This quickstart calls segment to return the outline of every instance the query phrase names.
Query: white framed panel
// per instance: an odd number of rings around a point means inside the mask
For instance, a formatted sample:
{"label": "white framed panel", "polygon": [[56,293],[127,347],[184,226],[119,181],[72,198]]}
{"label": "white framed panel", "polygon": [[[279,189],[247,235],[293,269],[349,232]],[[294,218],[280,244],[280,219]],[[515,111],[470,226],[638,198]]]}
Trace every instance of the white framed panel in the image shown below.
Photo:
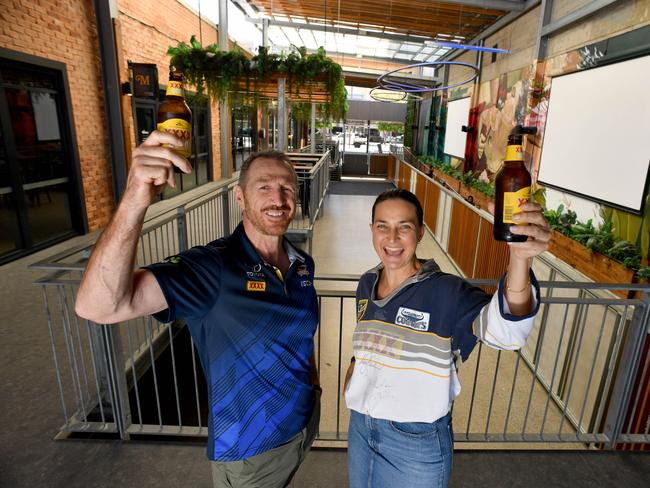
{"label": "white framed panel", "polygon": [[650,91],[648,83],[650,76],[650,55],[634,59],[557,77],[552,80],[546,124],[543,140],[538,180],[542,185],[552,187],[594,201],[637,213],[642,209],[650,159]]}
{"label": "white framed panel", "polygon": [[448,103],[447,108],[447,118],[445,131],[444,150],[446,154],[460,158],[464,158],[467,133],[460,129],[468,124],[471,100],[470,96],[462,99],[455,100]]}

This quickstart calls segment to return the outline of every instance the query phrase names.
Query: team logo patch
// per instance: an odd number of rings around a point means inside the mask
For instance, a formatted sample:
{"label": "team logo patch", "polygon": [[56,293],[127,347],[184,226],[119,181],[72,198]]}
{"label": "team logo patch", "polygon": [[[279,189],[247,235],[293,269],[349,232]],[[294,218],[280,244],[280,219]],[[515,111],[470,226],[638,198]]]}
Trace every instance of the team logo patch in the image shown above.
{"label": "team logo patch", "polygon": [[357,320],[361,320],[365,313],[367,308],[368,300],[369,299],[362,299],[358,301],[357,310]]}
{"label": "team logo patch", "polygon": [[427,330],[429,325],[430,314],[426,312],[422,312],[404,307],[400,307],[397,314],[395,323],[413,329],[423,331]]}
{"label": "team logo patch", "polygon": [[165,261],[172,264],[176,264],[180,263],[181,259],[180,256],[173,256],[166,258],[166,260]]}
{"label": "team logo patch", "polygon": [[305,276],[309,276],[309,271],[306,265],[305,264],[301,264],[297,271],[298,276],[302,277]]}
{"label": "team logo patch", "polygon": [[261,264],[257,264],[253,266],[252,271],[247,271],[246,273],[249,278],[263,278],[264,274],[261,270]]}
{"label": "team logo patch", "polygon": [[264,292],[266,289],[266,282],[264,281],[247,281],[247,291],[257,291]]}

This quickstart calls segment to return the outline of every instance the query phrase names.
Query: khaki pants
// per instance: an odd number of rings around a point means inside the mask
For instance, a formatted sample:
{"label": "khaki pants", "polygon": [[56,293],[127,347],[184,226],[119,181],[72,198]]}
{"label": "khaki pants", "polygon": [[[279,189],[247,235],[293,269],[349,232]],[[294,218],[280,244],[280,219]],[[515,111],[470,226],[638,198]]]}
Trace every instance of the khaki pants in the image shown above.
{"label": "khaki pants", "polygon": [[308,452],[317,434],[320,418],[320,389],[314,389],[314,409],[308,423],[302,430],[286,443],[263,453],[240,461],[226,462],[211,461],[213,488],[284,488],[288,485]]}

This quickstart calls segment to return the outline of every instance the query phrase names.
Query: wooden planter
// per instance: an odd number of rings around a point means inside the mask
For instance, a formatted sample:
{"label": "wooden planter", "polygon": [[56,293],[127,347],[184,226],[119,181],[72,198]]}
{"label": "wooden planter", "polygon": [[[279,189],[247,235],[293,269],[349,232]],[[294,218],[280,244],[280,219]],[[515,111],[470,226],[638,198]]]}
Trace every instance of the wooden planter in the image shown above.
{"label": "wooden planter", "polygon": [[494,200],[489,196],[472,187],[464,185],[460,185],[459,193],[470,203],[471,203],[478,208],[486,210],[488,209],[488,204]]}
{"label": "wooden planter", "polygon": [[[330,94],[326,85],[325,78],[321,76],[320,79],[299,84],[297,81],[293,81],[291,85],[287,82],[285,89],[285,97],[294,102],[303,102],[326,103],[330,102]],[[252,95],[254,94],[263,98],[278,99],[278,79],[283,78],[287,79],[285,75],[275,73],[269,75],[268,79],[262,80],[251,80],[247,83],[245,79],[239,80],[234,80],[231,87],[232,92],[242,93]]]}
{"label": "wooden planter", "polygon": [[421,162],[418,161],[418,163],[417,168],[427,176],[431,176],[432,174],[432,167],[429,165],[425,163]]}
{"label": "wooden planter", "polygon": [[[581,244],[557,231],[553,231],[551,240],[549,244],[549,251],[563,261],[597,282],[610,283],[632,283],[635,277],[634,270],[627,268],[623,265],[599,253],[592,251]],[[620,296],[624,297],[628,297],[628,292],[623,290],[618,290],[613,292]]]}
{"label": "wooden planter", "polygon": [[460,187],[461,186],[460,182],[451,176],[433,167],[432,168],[432,175],[439,181],[445,184],[450,188],[458,193],[459,193]]}

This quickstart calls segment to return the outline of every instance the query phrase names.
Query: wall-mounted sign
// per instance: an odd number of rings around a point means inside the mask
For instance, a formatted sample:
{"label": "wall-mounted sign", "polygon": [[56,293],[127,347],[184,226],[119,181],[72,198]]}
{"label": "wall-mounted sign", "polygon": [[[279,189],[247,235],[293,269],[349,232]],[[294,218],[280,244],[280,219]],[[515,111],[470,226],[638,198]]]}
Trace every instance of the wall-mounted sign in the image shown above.
{"label": "wall-mounted sign", "polygon": [[133,96],[140,98],[158,99],[158,88],[157,67],[155,64],[133,63],[128,63],[132,71]]}

